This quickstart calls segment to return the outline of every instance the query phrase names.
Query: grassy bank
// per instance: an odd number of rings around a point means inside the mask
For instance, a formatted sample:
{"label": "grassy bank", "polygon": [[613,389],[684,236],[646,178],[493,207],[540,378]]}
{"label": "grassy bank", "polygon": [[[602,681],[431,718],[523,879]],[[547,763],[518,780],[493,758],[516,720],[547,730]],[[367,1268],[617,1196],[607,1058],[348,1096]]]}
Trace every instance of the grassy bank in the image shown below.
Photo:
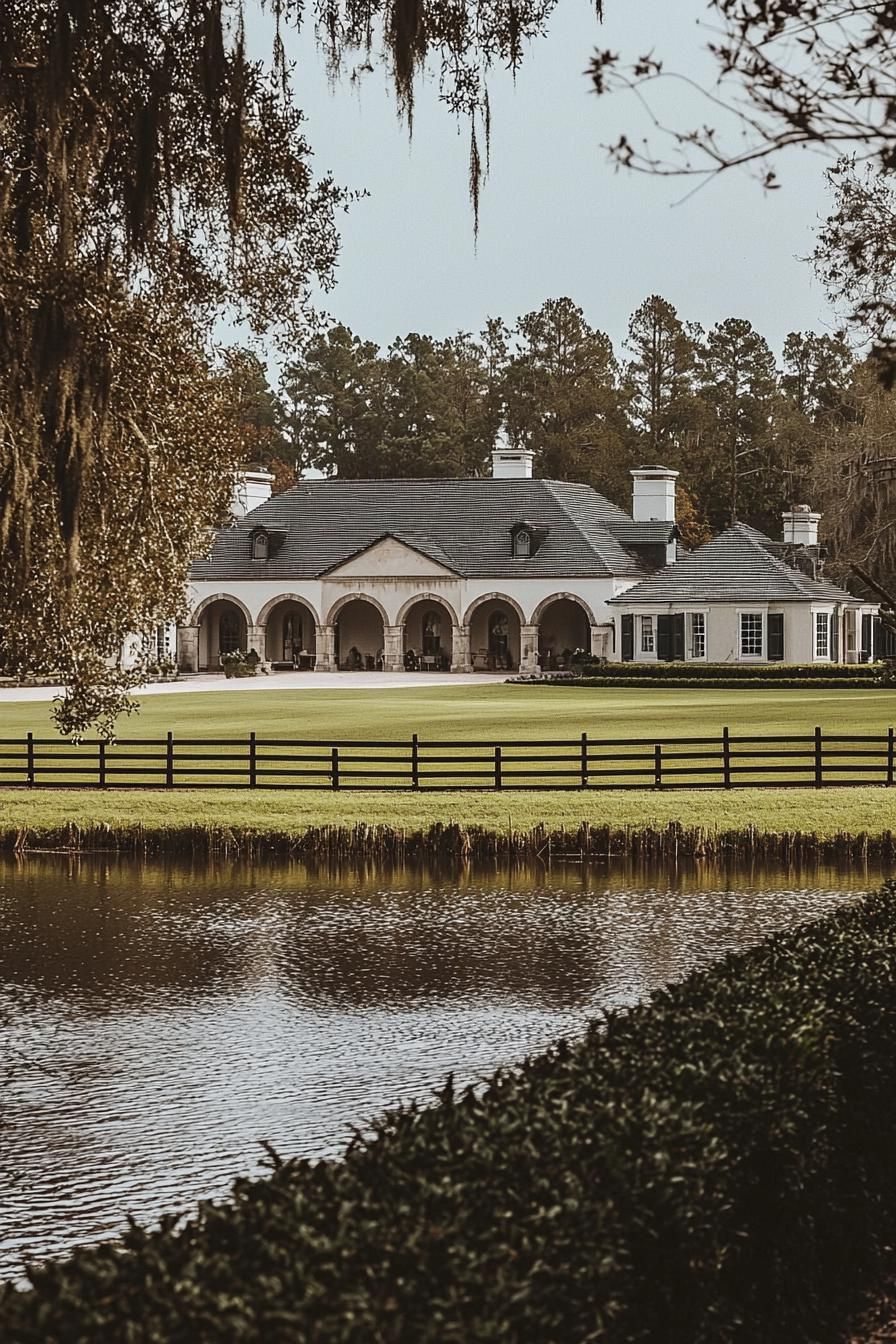
{"label": "grassy bank", "polygon": [[[184,737],[247,737],[253,730],[260,736],[283,738],[408,740],[415,731],[424,739],[508,741],[513,738],[575,737],[583,731],[598,737],[649,737],[657,740],[719,733],[726,724],[734,734],[810,734],[817,724],[830,733],[879,732],[896,722],[896,689],[855,689],[848,694],[816,687],[806,690],[711,690],[623,689],[610,686],[574,688],[498,684],[427,687],[409,678],[408,689],[377,691],[351,689],[350,680],[336,679],[333,691],[280,691],[273,689],[162,694],[145,699],[138,715],[121,721],[120,736],[163,737],[169,731]],[[0,737],[23,737],[29,730],[41,736],[53,736],[49,703],[0,703]]]}
{"label": "grassy bank", "polygon": [[856,788],[837,790],[762,790],[601,793],[597,795],[540,792],[518,795],[458,793],[431,794],[361,792],[250,793],[246,790],[213,792],[101,792],[86,790],[0,792],[0,845],[7,850],[50,847],[165,851],[212,851],[409,856],[418,851],[449,856],[506,852],[541,853],[548,842],[554,851],[622,852],[629,849],[706,854],[728,849],[783,858],[797,852],[874,853],[888,859],[896,826],[896,790]]}
{"label": "grassy bank", "polygon": [[743,789],[728,791],[688,790],[672,793],[608,792],[595,795],[535,791],[516,795],[465,792],[433,794],[319,791],[250,793],[246,790],[158,792],[137,790],[122,793],[75,790],[47,792],[8,791],[0,793],[0,828],[8,831],[26,828],[35,834],[72,824],[81,828],[97,825],[118,829],[136,825],[154,832],[191,826],[299,834],[311,826],[351,827],[360,822],[418,831],[439,823],[496,830],[525,829],[538,825],[576,827],[583,822],[620,828],[665,827],[670,821],[711,831],[739,830],[748,825],[772,833],[810,831],[825,836],[862,831],[877,835],[896,827],[896,790],[866,787],[837,790],[794,789],[785,791]]}

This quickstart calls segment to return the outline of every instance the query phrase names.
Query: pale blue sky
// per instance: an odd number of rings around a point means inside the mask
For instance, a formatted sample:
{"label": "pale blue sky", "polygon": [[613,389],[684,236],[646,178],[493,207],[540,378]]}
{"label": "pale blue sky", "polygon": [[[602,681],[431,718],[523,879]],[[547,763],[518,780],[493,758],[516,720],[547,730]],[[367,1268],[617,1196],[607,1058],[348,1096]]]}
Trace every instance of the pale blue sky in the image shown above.
{"label": "pale blue sky", "polygon": [[[697,26],[707,8],[697,0],[606,0],[606,22],[598,26],[590,0],[560,0],[548,38],[532,45],[516,82],[499,70],[490,83],[493,119],[491,172],[483,192],[479,241],[475,244],[466,185],[470,134],[438,102],[434,82],[418,91],[413,142],[397,118],[393,95],[381,66],[356,90],[346,81],[330,89],[322,63],[304,36],[288,45],[300,58],[295,87],[319,170],[330,169],[340,184],[370,191],[341,221],[343,244],[336,287],[322,306],[361,335],[384,343],[413,329],[443,336],[460,329],[477,331],[489,315],[511,319],[565,293],[582,306],[590,323],[608,332],[619,350],[630,312],[649,294],[657,291],[676,305],[682,317],[709,325],[727,316],[747,317],[778,349],[789,330],[837,325],[809,265],[797,259],[811,252],[814,227],[829,205],[821,157],[795,151],[779,163],[783,189],[767,195],[747,173],[730,173],[682,201],[692,184],[616,172],[599,146],[622,131],[646,133],[647,125],[633,103],[622,97],[596,99],[583,72],[595,47],[608,47],[634,56],[652,48],[671,67],[699,79],[712,78],[714,68],[702,49],[711,31]],[[679,84],[664,92],[666,119],[692,125],[711,117]]]}

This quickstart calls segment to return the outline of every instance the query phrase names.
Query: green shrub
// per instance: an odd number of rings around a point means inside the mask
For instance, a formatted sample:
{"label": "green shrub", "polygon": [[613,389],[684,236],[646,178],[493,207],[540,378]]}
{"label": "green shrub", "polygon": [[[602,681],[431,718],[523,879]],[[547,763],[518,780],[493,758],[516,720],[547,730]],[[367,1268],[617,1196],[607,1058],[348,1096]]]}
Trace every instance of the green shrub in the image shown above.
{"label": "green shrub", "polygon": [[829,1337],[860,1291],[875,1283],[896,1225],[896,885],[701,971],[631,1011],[611,1013],[576,1043],[563,1042],[512,1071],[498,1072],[479,1093],[446,1085],[433,1108],[410,1106],[385,1115],[370,1138],[357,1138],[342,1161],[278,1163],[268,1179],[237,1182],[231,1203],[202,1205],[198,1217],[181,1228],[170,1219],[155,1233],[132,1227],[121,1250],[107,1245],[32,1271],[33,1292],[8,1291],[0,1303],[0,1336],[8,1344],[187,1342],[465,1344],[475,1341],[566,1344],[794,1344]]}
{"label": "green shrub", "polygon": [[581,675],[588,678],[611,679],[622,677],[631,679],[662,680],[679,677],[687,677],[695,681],[712,681],[719,678],[730,680],[760,680],[778,683],[792,679],[797,680],[880,683],[888,672],[887,665],[882,663],[849,664],[843,663],[816,663],[801,665],[780,662],[765,664],[727,662],[723,663],[704,663],[695,661],[611,662],[591,659],[582,664]]}

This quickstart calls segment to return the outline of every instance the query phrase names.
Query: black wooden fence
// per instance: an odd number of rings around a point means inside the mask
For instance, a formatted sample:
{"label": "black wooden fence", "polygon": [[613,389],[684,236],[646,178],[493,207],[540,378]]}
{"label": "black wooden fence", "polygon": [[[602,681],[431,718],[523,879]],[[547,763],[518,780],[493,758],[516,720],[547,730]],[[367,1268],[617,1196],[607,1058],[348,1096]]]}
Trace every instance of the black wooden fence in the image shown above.
{"label": "black wooden fence", "polygon": [[408,741],[322,741],[250,737],[237,739],[176,738],[170,732],[164,740],[138,738],[72,743],[34,737],[0,740],[0,783],[17,787],[186,788],[285,788],[457,790],[462,789],[664,789],[688,787],[783,787],[869,784],[894,785],[896,738],[892,727],[875,734],[828,735],[818,726],[812,734],[781,736],[732,735],[727,727],[717,736],[665,739],[604,739],[583,734],[573,739],[513,741],[501,744],[485,741],[424,741],[416,734]]}

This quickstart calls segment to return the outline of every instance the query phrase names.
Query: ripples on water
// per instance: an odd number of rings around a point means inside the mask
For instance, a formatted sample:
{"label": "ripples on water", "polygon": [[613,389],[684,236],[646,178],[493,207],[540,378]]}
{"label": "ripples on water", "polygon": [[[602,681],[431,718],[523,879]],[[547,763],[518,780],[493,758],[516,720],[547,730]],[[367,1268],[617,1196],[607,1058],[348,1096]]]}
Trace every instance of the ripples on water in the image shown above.
{"label": "ripples on water", "polygon": [[0,866],[0,1078],[5,1076],[0,1133],[0,1278],[19,1275],[24,1258],[42,1259],[119,1233],[126,1213],[144,1222],[225,1193],[236,1175],[258,1172],[263,1140],[285,1155],[336,1155],[357,1126],[395,1101],[428,1097],[452,1069],[464,1083],[573,1032],[601,1007],[626,1004],[732,949],[748,946],[773,929],[814,917],[881,879],[881,872],[821,869],[800,873],[726,872],[704,866],[667,871],[595,866],[441,877],[411,872],[326,876],[296,866],[139,864],[113,857],[33,856]]}

